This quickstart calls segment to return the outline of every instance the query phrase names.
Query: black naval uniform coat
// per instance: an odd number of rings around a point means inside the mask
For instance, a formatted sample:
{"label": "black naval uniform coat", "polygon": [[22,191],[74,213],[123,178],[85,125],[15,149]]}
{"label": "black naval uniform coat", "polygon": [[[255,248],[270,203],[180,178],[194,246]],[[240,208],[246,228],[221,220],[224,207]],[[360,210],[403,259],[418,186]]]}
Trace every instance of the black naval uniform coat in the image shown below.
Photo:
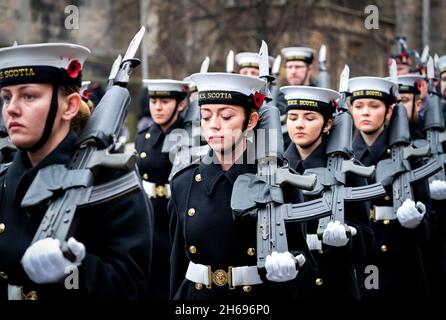
{"label": "black naval uniform coat", "polygon": [[[180,117],[175,123],[164,132],[158,124],[154,124],[138,133],[135,142],[135,147],[139,155],[139,158],[137,163],[140,174],[144,181],[147,181],[161,187],[162,191],[164,186],[169,183],[168,179],[172,168],[172,163],[169,159],[169,153],[162,153],[162,148],[165,138],[172,130],[182,128],[183,122]],[[169,260],[170,256],[169,223],[169,219],[167,211],[168,198],[164,192],[160,192],[153,198],[149,198],[154,210],[154,226],[155,230],[154,234],[153,251],[155,255],[152,261],[151,275],[149,285],[148,298],[163,299],[168,299],[169,295],[169,273],[170,265]]]}
{"label": "black naval uniform coat", "polygon": [[[185,275],[190,261],[212,267],[212,271],[220,269],[227,271],[229,266],[235,267],[256,265],[256,225],[257,219],[252,217],[241,219],[234,219],[230,204],[233,185],[238,176],[245,173],[256,173],[256,164],[235,164],[227,171],[222,170],[220,164],[210,160],[213,156],[211,151],[200,163],[195,163],[177,173],[172,180],[172,196],[169,202],[169,213],[171,217],[171,236],[172,244],[171,267],[171,298],[185,300],[250,300],[271,298],[284,299],[293,299],[292,294],[300,288],[298,299],[305,299],[308,281],[307,277],[308,269],[312,267],[303,229],[304,224],[292,223],[287,226],[287,234],[289,250],[295,255],[303,251],[307,258],[307,262],[300,268],[296,279],[283,283],[272,283],[263,278],[264,283],[250,286],[239,286],[230,291],[227,284],[221,287],[214,285],[209,289],[186,279]],[[299,198],[289,195],[285,197]]]}
{"label": "black naval uniform coat", "polygon": [[[310,295],[315,301],[351,300],[359,300],[360,296],[356,273],[353,262],[364,262],[366,255],[371,249],[373,242],[373,235],[368,218],[368,214],[370,207],[369,202],[345,202],[345,224],[356,228],[357,233],[344,247],[335,247],[322,244],[322,251],[316,250],[311,251],[316,262],[317,270],[312,276]],[[321,167],[326,167],[327,163],[326,148],[327,144],[325,138],[320,145],[304,160],[302,160],[294,143],[289,145],[284,155],[289,162],[290,167],[302,175],[306,169]],[[347,174],[346,187],[352,187],[367,185],[365,179],[354,175]],[[318,220],[307,222],[307,230],[309,234],[317,234]],[[306,200],[311,200],[311,198],[306,198]]]}
{"label": "black naval uniform coat", "polygon": [[[130,195],[104,204],[80,209],[76,213],[79,217],[79,224],[73,236],[86,246],[86,256],[79,268],[79,289],[66,290],[63,281],[59,284],[37,284],[30,280],[24,271],[20,262],[26,250],[30,245],[45,212],[47,208],[36,208],[25,210],[20,208],[21,201],[39,169],[55,164],[68,164],[73,154],[77,136],[71,132],[59,146],[36,166],[32,168],[26,152],[21,150],[17,152],[11,165],[0,179],[0,222],[2,226],[0,234],[0,298],[6,300],[8,284],[23,287],[23,292],[27,299],[51,300],[86,299],[90,300],[111,299],[135,299],[142,298],[148,281],[152,249],[153,219],[153,212],[142,191]],[[95,176],[95,183],[103,183],[114,176],[118,176],[116,171]]]}
{"label": "black naval uniform coat", "polygon": [[[430,298],[433,300],[439,301],[446,295],[446,219],[445,214],[446,200],[436,200],[432,199],[432,206],[435,213],[435,224],[432,228],[430,237],[427,242],[422,247],[427,275],[429,283]],[[411,137],[414,139],[426,139],[425,134],[422,129],[422,125],[423,121],[418,121],[416,125],[411,125]],[[413,142],[416,146],[425,144],[425,140],[417,140]],[[446,144],[442,146],[445,148]]]}
{"label": "black naval uniform coat", "polygon": [[[435,217],[431,204],[427,181],[422,181],[413,185],[414,201],[422,201],[426,206],[426,214],[418,227],[414,229],[409,229],[402,227],[397,219],[376,221],[371,214],[371,222],[375,238],[375,243],[365,265],[357,267],[363,270],[368,265],[376,265],[379,271],[379,289],[367,289],[364,284],[369,274],[358,272],[361,292],[364,300],[371,301],[384,301],[389,302],[396,298],[401,301],[412,301],[429,299],[427,276],[422,256],[422,245],[430,236]],[[371,146],[367,146],[360,133],[358,131],[353,141],[355,157],[366,166],[375,165],[382,159],[388,158],[390,154],[388,147],[388,128],[386,128]],[[392,206],[392,193],[391,186],[388,187],[386,197],[372,201],[372,205],[381,206]],[[412,169],[421,165],[420,161],[411,161]]]}

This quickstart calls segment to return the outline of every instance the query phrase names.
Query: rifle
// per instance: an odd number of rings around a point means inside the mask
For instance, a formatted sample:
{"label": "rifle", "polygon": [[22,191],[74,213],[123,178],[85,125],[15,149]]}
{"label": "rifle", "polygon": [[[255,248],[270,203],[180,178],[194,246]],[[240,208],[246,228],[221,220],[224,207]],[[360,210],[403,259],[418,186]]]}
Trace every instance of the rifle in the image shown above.
{"label": "rifle", "polygon": [[[66,241],[75,231],[78,220],[76,213],[78,208],[103,203],[126,196],[141,189],[140,178],[134,169],[136,161],[134,154],[110,154],[109,150],[113,148],[127,112],[130,101],[130,94],[126,87],[133,69],[141,63],[134,56],[139,46],[145,31],[143,26],[132,40],[117,74],[113,86],[105,93],[83,131],[76,145],[77,149],[68,166],[61,165],[49,166],[39,171],[21,203],[23,208],[49,203],[49,206],[31,243],[49,237],[61,240],[61,248],[64,256],[73,261],[75,257],[68,248]],[[131,171],[117,179],[100,185],[94,185],[95,175],[103,167],[118,169],[126,169]]]}
{"label": "rifle", "polygon": [[274,60],[273,65],[271,69],[271,76],[274,77],[274,81],[271,81],[270,88],[271,93],[272,97],[272,101],[275,102],[277,101],[280,91],[277,84],[277,78],[279,75],[280,71],[281,59],[281,55],[277,55],[277,56]]}
{"label": "rifle", "polygon": [[110,89],[113,85],[114,84],[114,80],[118,72],[122,61],[122,57],[120,53],[112,65],[108,79],[107,87],[106,90]]}
{"label": "rifle", "polygon": [[[280,115],[279,111],[276,107],[270,106],[264,101],[259,110],[259,120],[257,132],[258,141],[263,142],[257,144],[257,175],[240,175],[235,182],[231,199],[231,206],[234,212],[243,214],[249,209],[257,216],[257,266],[260,272],[264,275],[266,258],[274,251],[281,252],[288,252],[288,245],[285,226],[286,222],[292,222],[307,221],[325,216],[330,213],[330,209],[324,199],[320,198],[309,202],[294,204],[284,204],[281,186],[285,182],[302,189],[312,189],[316,182],[316,176],[303,176],[291,173],[287,167],[278,167],[278,162],[283,159],[283,138],[281,134]],[[274,78],[268,74],[268,49],[266,44],[263,40],[259,53],[260,59],[260,76],[266,80],[263,92],[270,99],[268,84]],[[249,208],[240,205],[246,200],[247,194],[260,194],[268,189],[271,199],[261,199]],[[248,189],[254,185],[262,186],[259,193],[253,193]]]}
{"label": "rifle", "polygon": [[201,145],[200,120],[200,114],[198,102],[198,98],[197,100],[192,101],[188,107],[184,116],[184,129],[175,129],[169,133],[163,143],[162,150],[163,153],[168,153],[169,157],[172,161],[172,168],[169,177],[169,182],[175,174],[190,164],[208,153],[209,147],[206,145]]}
{"label": "rifle", "polygon": [[[193,162],[205,155],[209,149],[207,145],[201,146],[200,119],[200,109],[198,99],[192,100],[184,113],[184,129],[176,129],[170,132],[166,137],[163,143],[162,150],[163,153],[168,153],[169,157],[172,162],[172,168],[168,179],[171,180],[175,174]],[[200,68],[200,73],[208,73],[210,57],[206,57],[203,61]],[[231,50],[228,55],[228,61],[233,60],[233,51]]]}
{"label": "rifle", "polygon": [[440,164],[442,169],[428,179],[431,181],[436,180],[445,181],[446,177],[445,174],[446,154],[444,154],[442,143],[446,141],[445,123],[442,111],[442,106],[441,99],[437,94],[434,83],[434,69],[433,60],[430,56],[427,65],[428,93],[425,113],[424,116],[424,125],[423,129],[426,133],[426,139],[431,151],[429,159],[436,159]]}
{"label": "rifle", "polygon": [[409,59],[410,54],[409,50],[407,46],[407,38],[404,36],[396,36],[396,40],[398,48],[398,55],[403,58]]}
{"label": "rifle", "polygon": [[230,50],[228,53],[226,61],[226,72],[229,73],[234,73],[234,54],[233,50]]}
{"label": "rifle", "polygon": [[434,73],[435,75],[435,70],[438,77],[438,83],[436,89],[437,94],[444,99],[441,86],[441,77],[440,70],[438,62],[439,58],[438,54],[435,54],[434,57]]}
{"label": "rifle", "polygon": [[[358,187],[346,187],[346,174],[349,173],[368,178],[374,173],[375,167],[373,166],[367,167],[356,165],[353,158],[352,133],[353,121],[345,106],[345,97],[348,90],[349,68],[346,64],[340,78],[340,103],[341,107],[334,120],[334,125],[327,144],[326,153],[328,157],[326,168],[314,168],[306,170],[305,174],[310,173],[318,175],[318,185],[313,192],[304,192],[304,194],[313,196],[321,193],[329,204],[331,211],[331,215],[319,220],[317,232],[318,238],[322,239],[323,233],[330,221],[339,221],[344,224],[345,202],[356,201],[365,201],[377,198],[382,197],[386,194],[385,190],[380,183],[376,183]],[[346,232],[349,237],[352,235],[350,230],[346,225]]]}
{"label": "rifle", "polygon": [[319,52],[319,67],[318,82],[318,86],[324,88],[330,88],[330,79],[329,74],[327,71],[326,50],[326,46],[322,45]]}
{"label": "rifle", "polygon": [[393,204],[393,211],[394,215],[406,199],[413,199],[413,195],[412,184],[425,179],[440,171],[441,167],[438,161],[434,159],[416,169],[412,170],[408,159],[412,157],[418,157],[427,156],[430,152],[430,146],[426,145],[420,148],[414,148],[411,142],[407,112],[404,106],[400,104],[400,99],[397,82],[396,62],[393,59],[390,69],[391,78],[394,85],[395,94],[398,102],[393,108],[391,123],[389,129],[389,145],[391,149],[391,158],[382,160],[378,162],[376,172],[376,180],[386,186],[392,184]]}
{"label": "rifle", "polygon": [[203,61],[200,67],[200,73],[207,73],[209,68],[210,60],[209,56],[206,56],[206,57]]}

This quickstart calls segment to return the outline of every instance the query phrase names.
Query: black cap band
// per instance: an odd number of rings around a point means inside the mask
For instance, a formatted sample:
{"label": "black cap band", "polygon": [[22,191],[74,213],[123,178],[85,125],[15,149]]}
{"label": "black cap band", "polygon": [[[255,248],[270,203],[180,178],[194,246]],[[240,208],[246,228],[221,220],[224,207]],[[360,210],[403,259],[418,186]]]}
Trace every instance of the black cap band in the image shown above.
{"label": "black cap band", "polygon": [[394,96],[384,92],[375,90],[360,90],[352,92],[350,100],[352,102],[357,99],[364,98],[376,99],[381,100],[387,104],[391,104],[395,103],[395,99]]}
{"label": "black cap band", "polygon": [[229,91],[200,91],[199,94],[199,105],[208,104],[219,104],[236,105],[251,108],[255,108],[256,104],[254,102],[254,96],[252,95],[248,96],[243,94],[239,92]]}
{"label": "black cap band", "polygon": [[239,68],[242,69],[240,68],[245,68],[247,67],[259,69],[259,65],[258,63],[254,63],[248,62],[250,63],[246,62],[248,63],[243,63],[239,64]]}
{"label": "black cap band", "polygon": [[418,87],[414,86],[403,85],[399,85],[399,92],[402,93],[420,94]]}
{"label": "black cap band", "polygon": [[313,61],[313,56],[310,57],[306,56],[300,56],[296,55],[294,56],[290,56],[286,57],[286,61],[303,61],[308,64],[311,64]]}
{"label": "black cap band", "polygon": [[328,103],[320,101],[313,100],[307,99],[288,99],[287,102],[287,111],[292,110],[305,110],[314,111],[320,113],[327,118],[331,117],[334,112],[335,112],[336,108],[334,103]]}
{"label": "black cap band", "polygon": [[175,100],[179,101],[183,100],[186,96],[187,94],[186,92],[172,91],[154,91],[156,90],[150,91],[149,89],[149,97],[152,98],[164,98],[177,99]]}
{"label": "black cap band", "polygon": [[28,83],[56,83],[60,85],[76,85],[80,88],[81,84],[82,72],[78,71],[76,77],[70,77],[66,69],[47,66],[28,66],[24,67],[13,67],[0,70],[0,87]]}

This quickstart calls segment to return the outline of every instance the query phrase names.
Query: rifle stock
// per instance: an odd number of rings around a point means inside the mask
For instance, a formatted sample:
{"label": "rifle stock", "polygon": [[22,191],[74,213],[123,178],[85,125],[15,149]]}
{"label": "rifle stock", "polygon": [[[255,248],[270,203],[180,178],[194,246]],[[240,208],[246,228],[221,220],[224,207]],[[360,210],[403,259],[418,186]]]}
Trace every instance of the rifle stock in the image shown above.
{"label": "rifle stock", "polygon": [[[72,176],[74,181],[51,181],[51,185],[59,186],[63,191],[55,197],[50,198],[50,204],[33,239],[32,243],[44,238],[51,237],[61,240],[61,248],[64,255],[69,259],[73,260],[74,256],[69,250],[65,242],[74,233],[77,226],[78,218],[76,214],[77,209],[83,206],[101,202],[122,197],[141,188],[141,183],[136,173],[131,172],[108,184],[100,186],[94,186],[95,176],[94,172],[102,167],[110,166],[114,168],[125,168],[131,166],[132,156],[117,157],[107,156],[103,151],[107,149],[113,149],[125,118],[130,100],[130,95],[126,87],[132,72],[139,63],[138,59],[133,59],[131,52],[136,52],[143,34],[142,29],[131,43],[127,52],[128,58],[124,59],[116,76],[113,86],[105,93],[83,131],[76,145],[77,150],[66,168],[66,174],[59,174],[59,180]],[[28,199],[27,195],[35,195],[39,193],[40,187],[36,181],[56,179],[51,174],[51,170],[40,170],[23,199]],[[77,183],[75,175],[69,174],[73,169],[84,173],[82,184]],[[38,199],[43,201],[48,199]],[[22,202],[22,207],[26,205]],[[36,178],[41,175],[40,179]]]}

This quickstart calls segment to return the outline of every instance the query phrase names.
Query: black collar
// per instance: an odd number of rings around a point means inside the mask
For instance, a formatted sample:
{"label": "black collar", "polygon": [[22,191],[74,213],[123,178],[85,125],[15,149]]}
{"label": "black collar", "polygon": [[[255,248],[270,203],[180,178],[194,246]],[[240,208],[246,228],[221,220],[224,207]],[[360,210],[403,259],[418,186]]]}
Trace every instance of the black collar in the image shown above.
{"label": "black collar", "polygon": [[[366,165],[376,164],[382,157],[388,147],[388,137],[389,131],[387,125],[384,130],[378,137],[374,143],[370,147],[366,144],[360,132],[358,131],[356,132],[353,143],[354,149],[354,155],[356,159]],[[368,157],[370,158],[370,163],[367,163],[363,160]]]}
{"label": "black collar", "polygon": [[163,141],[165,136],[175,129],[181,128],[184,126],[182,117],[178,117],[177,121],[174,122],[166,131],[162,131],[161,126],[155,123],[154,123],[147,129],[150,134],[150,142],[154,147],[159,143]]}
{"label": "black collar", "polygon": [[219,162],[217,158],[211,149],[210,152],[205,156],[203,158],[199,165],[199,171],[202,177],[203,182],[208,195],[212,194],[220,178],[225,177],[233,185],[239,175],[246,173],[256,173],[256,165],[253,159],[250,159],[248,163],[247,151],[242,155],[243,162],[239,164],[237,160],[231,167],[228,171],[223,171]]}
{"label": "black collar", "polygon": [[19,205],[29,186],[40,169],[53,164],[67,164],[71,159],[75,149],[73,147],[77,141],[78,137],[72,130],[57,147],[46,157],[33,168],[28,156],[27,151],[22,150],[18,150],[15,155],[12,163],[7,172],[5,177],[6,189],[6,196],[12,201],[11,203],[15,206]]}
{"label": "black collar", "polygon": [[305,160],[302,160],[295,144],[293,143],[290,144],[284,154],[285,157],[288,161],[291,168],[297,172],[301,174],[307,169],[319,167],[326,167],[327,158],[326,153],[327,139],[323,138],[321,143],[317,147]]}

